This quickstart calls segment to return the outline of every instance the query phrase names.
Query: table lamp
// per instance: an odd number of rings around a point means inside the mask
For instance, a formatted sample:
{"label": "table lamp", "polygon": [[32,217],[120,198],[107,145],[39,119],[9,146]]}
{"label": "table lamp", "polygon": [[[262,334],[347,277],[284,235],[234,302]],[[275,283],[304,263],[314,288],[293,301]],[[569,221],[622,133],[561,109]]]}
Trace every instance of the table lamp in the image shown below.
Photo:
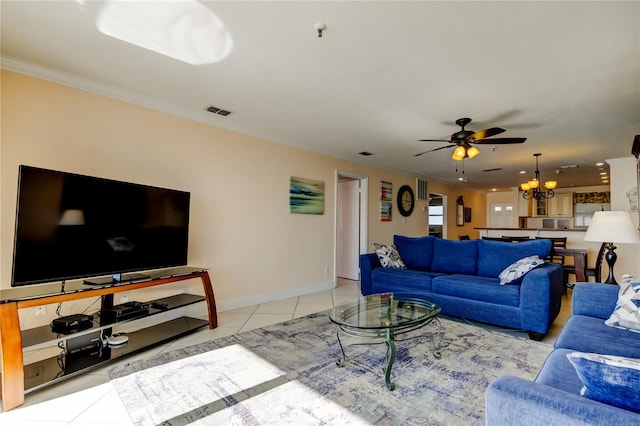
{"label": "table lamp", "polygon": [[609,275],[605,282],[611,284],[617,284],[613,271],[614,265],[617,259],[614,243],[629,243],[633,244],[640,243],[640,237],[631,217],[627,211],[596,211],[584,237],[584,241],[602,242],[607,243],[607,251],[605,258],[609,267]]}

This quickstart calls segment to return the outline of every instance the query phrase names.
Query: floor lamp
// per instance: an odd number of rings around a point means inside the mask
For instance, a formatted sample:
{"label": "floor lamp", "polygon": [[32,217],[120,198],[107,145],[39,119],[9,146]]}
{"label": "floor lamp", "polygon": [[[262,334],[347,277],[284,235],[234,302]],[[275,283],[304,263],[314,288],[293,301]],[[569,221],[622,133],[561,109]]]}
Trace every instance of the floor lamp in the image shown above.
{"label": "floor lamp", "polygon": [[640,243],[640,237],[631,217],[627,211],[596,211],[584,237],[584,241],[605,242],[608,250],[605,255],[605,259],[609,267],[609,275],[605,282],[611,284],[617,284],[614,275],[614,265],[617,259],[614,243],[626,243],[635,244]]}

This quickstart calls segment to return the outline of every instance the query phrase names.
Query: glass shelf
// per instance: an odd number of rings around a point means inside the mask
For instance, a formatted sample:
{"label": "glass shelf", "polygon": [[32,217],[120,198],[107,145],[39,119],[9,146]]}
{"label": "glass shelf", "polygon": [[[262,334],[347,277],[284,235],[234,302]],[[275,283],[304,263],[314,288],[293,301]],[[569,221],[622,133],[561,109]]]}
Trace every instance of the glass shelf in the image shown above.
{"label": "glass shelf", "polygon": [[67,353],[60,349],[61,353],[57,356],[47,358],[24,366],[24,385],[25,393],[31,392],[38,389],[55,383],[86,371],[100,367],[122,357],[142,351],[190,333],[208,325],[208,321],[187,317],[181,317],[126,334],[129,339],[127,343],[117,347],[103,346],[99,343],[84,347],[79,350]]}
{"label": "glass shelf", "polygon": [[148,313],[141,314],[140,316],[131,317],[120,321],[112,321],[104,323],[94,315],[94,321],[91,328],[68,334],[54,333],[49,325],[23,330],[22,333],[23,350],[36,350],[54,343],[89,334],[118,325],[145,318],[164,312],[204,301],[205,297],[189,294],[180,294],[150,301],[144,303],[160,303],[168,305],[166,309],[161,309],[150,307]]}

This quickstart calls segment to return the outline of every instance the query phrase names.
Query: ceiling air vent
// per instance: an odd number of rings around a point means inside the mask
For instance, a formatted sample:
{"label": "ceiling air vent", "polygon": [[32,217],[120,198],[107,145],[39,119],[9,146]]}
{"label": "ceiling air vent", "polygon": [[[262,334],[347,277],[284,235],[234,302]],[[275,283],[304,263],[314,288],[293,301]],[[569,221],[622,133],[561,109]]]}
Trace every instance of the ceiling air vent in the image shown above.
{"label": "ceiling air vent", "polygon": [[498,171],[502,170],[502,168],[494,168],[490,169],[485,169],[481,171],[486,172]]}
{"label": "ceiling air vent", "polygon": [[209,106],[205,108],[206,110],[207,111],[218,115],[227,116],[231,114],[231,111],[226,110],[213,106]]}
{"label": "ceiling air vent", "polygon": [[373,153],[365,151],[361,152],[360,152],[357,154],[364,156],[369,156],[373,155]]}

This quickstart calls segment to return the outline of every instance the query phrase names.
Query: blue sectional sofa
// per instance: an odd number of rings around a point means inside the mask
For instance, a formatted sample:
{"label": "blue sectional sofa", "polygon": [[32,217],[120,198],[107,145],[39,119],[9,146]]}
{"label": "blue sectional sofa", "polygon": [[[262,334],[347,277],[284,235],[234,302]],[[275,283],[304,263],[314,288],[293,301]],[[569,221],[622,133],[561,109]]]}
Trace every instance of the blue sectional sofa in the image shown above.
{"label": "blue sectional sofa", "polygon": [[[486,425],[512,425],[516,424],[541,425],[640,425],[640,406],[636,406],[638,413],[606,403],[590,399],[580,394],[583,384],[567,355],[575,351],[640,359],[640,333],[605,325],[605,321],[612,313],[617,304],[619,287],[615,285],[592,283],[579,283],[574,286],[572,301],[572,313],[554,345],[554,350],[547,358],[537,376],[533,381],[511,376],[502,376],[491,383],[486,392]],[[635,379],[635,389],[623,391],[627,398],[638,400],[640,392],[637,375]],[[620,374],[615,380],[621,380]]]}
{"label": "blue sectional sofa", "polygon": [[376,253],[368,253],[360,256],[361,290],[363,295],[388,292],[424,293],[441,305],[445,314],[527,331],[532,339],[541,339],[557,316],[560,310],[563,288],[563,270],[560,264],[546,263],[530,271],[519,281],[513,284],[500,285],[498,276],[507,266],[524,257],[536,255],[543,259],[547,258],[552,244],[550,240],[538,240],[517,243],[482,240],[455,241],[432,237],[410,237],[394,235],[394,244],[407,269],[395,269],[382,266]]}

